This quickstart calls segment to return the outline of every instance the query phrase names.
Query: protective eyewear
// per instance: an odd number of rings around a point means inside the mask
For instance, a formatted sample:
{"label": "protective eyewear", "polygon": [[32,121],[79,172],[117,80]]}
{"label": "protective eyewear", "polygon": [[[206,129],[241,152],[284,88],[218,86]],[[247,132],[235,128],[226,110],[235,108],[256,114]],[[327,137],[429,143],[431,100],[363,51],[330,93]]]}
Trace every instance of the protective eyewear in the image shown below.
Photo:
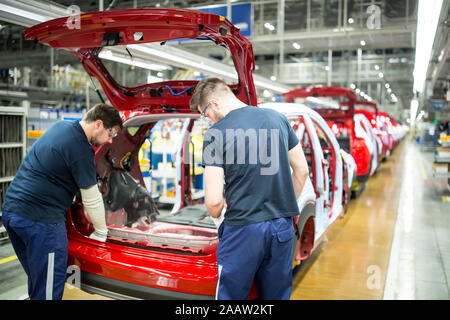
{"label": "protective eyewear", "polygon": [[202,119],[206,118],[205,115],[206,110],[209,105],[211,101],[211,99],[206,105],[203,110],[200,114]]}
{"label": "protective eyewear", "polygon": [[112,129],[114,128],[110,128],[108,129],[109,133],[108,133],[110,138],[115,138],[118,134],[117,132]]}

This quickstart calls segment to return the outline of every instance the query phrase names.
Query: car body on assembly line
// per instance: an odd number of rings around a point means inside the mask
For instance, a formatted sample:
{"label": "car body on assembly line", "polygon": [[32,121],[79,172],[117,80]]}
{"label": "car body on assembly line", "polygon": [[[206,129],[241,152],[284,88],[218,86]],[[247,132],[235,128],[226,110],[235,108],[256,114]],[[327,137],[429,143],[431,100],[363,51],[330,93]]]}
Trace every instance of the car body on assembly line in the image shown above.
{"label": "car body on assembly line", "polygon": [[[296,252],[295,262],[299,263],[309,257],[335,222],[347,212],[350,199],[350,191],[356,170],[356,165],[351,155],[341,149],[335,136],[321,115],[305,105],[296,103],[269,103],[259,103],[259,107],[272,109],[282,113],[288,118],[300,142],[308,164],[310,176],[298,201],[299,207],[304,208],[309,201],[310,210],[300,216],[299,231],[302,237],[298,243],[300,250]],[[312,187],[313,192],[309,191]]]}
{"label": "car body on assembly line", "polygon": [[370,176],[375,172],[378,165],[378,149],[373,137],[365,132],[361,123],[365,119],[359,116],[355,116],[354,109],[354,105],[357,100],[355,93],[350,89],[339,87],[310,87],[295,89],[283,94],[286,102],[290,103],[295,102],[304,104],[318,112],[325,120],[334,134],[341,148],[351,155],[354,159],[357,167],[355,180],[352,186],[352,197],[358,197],[364,189]]}
{"label": "car body on assembly line", "polygon": [[378,157],[379,155],[379,162],[387,159],[392,149],[393,145],[393,138],[388,132],[386,125],[383,124],[378,113],[378,107],[376,103],[367,101],[357,101],[355,104],[355,114],[362,114],[368,119],[371,126],[374,134],[377,138],[379,150]]}
{"label": "car body on assembly line", "polygon": [[[101,57],[102,49],[113,50],[126,46],[127,53],[133,56],[145,49],[146,42],[162,42],[183,38],[209,40],[229,50],[234,62],[237,75],[237,83],[229,85],[237,98],[249,105],[256,105],[257,100],[252,73],[255,67],[252,46],[229,21],[218,15],[191,10],[171,9],[125,9],[81,14],[81,29],[68,30],[65,18],[56,19],[28,28],[25,32],[25,37],[73,53],[80,61],[88,75],[97,79],[110,102],[117,109],[122,112],[123,129],[112,142],[96,150],[95,158],[99,188],[103,195],[109,232],[107,241],[103,243],[87,237],[94,229],[78,195],[67,214],[66,222],[69,245],[69,264],[78,266],[81,271],[81,289],[117,298],[172,299],[215,299],[217,276],[216,248],[218,244],[217,227],[204,207],[201,197],[194,197],[192,183],[195,161],[190,161],[189,148],[194,128],[206,126],[198,113],[193,113],[189,107],[189,100],[198,81],[190,80],[167,81],[128,87],[118,83],[105,66]],[[182,124],[180,132],[180,142],[176,150],[176,198],[170,214],[161,214],[147,189],[138,160],[139,152],[157,121],[177,118]],[[311,201],[316,200],[311,187],[305,191],[300,198],[312,200],[299,203],[301,214],[294,222],[293,228],[298,230],[302,216],[311,212]],[[310,248],[301,248],[301,239],[309,236],[297,231],[297,249],[308,252]],[[256,291],[254,286],[248,298],[256,298]],[[144,45],[143,50],[135,45]]]}

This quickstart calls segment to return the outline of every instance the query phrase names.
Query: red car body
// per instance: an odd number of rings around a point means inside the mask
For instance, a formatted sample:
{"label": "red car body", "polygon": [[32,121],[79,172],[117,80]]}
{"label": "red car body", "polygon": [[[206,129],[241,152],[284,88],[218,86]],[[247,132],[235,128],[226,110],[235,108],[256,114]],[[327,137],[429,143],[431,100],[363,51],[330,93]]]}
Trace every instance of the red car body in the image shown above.
{"label": "red car body", "polygon": [[[357,100],[355,93],[352,90],[340,87],[309,87],[303,88],[295,89],[283,94],[286,102],[295,102],[296,99],[306,99],[310,97],[317,98],[330,98],[338,100],[339,104],[338,108],[327,107],[326,105],[315,108],[326,121],[333,130],[342,149],[351,154],[355,161],[357,166],[356,175],[356,183],[352,189],[356,192],[362,191],[364,185],[368,180],[370,175],[371,155],[369,150],[363,138],[355,136],[354,111],[354,105]],[[314,102],[309,103],[314,105]]]}
{"label": "red car body", "polygon": [[[379,113],[377,104],[373,102],[365,101],[356,101],[357,108],[355,108],[355,113],[359,113],[365,115],[371,124],[375,134],[380,140],[382,143],[382,151],[380,155],[381,160],[385,160],[389,155],[392,148],[392,135],[389,135],[387,128],[381,121],[379,118]],[[367,107],[365,109],[357,107]]]}
{"label": "red car body", "polygon": [[389,139],[389,149],[390,153],[392,152],[397,143],[396,139],[395,139],[393,127],[394,125],[390,115],[386,112],[382,111],[378,111],[378,115],[380,126],[381,126],[387,131]]}
{"label": "red car body", "polygon": [[[200,116],[191,112],[189,102],[197,81],[170,81],[147,84],[135,87],[123,87],[110,75],[98,55],[103,46],[127,45],[186,38],[208,38],[230,50],[238,77],[237,84],[229,85],[239,99],[249,105],[257,105],[257,98],[252,75],[255,65],[251,43],[239,33],[239,29],[223,17],[213,14],[189,10],[173,9],[125,9],[81,14],[81,29],[68,29],[67,18],[59,18],[25,29],[25,38],[69,51],[79,59],[87,73],[98,80],[104,92],[113,106],[123,113],[123,122],[153,115],[187,115],[195,118]],[[111,236],[103,243],[87,238],[93,229],[79,196],[68,212],[66,221],[69,244],[69,264],[80,267],[82,289],[117,297],[203,299],[211,299],[215,296],[217,277],[216,249],[218,241],[215,227],[210,229],[191,226],[177,225],[180,230],[203,237],[208,245],[198,248],[167,243],[154,243]],[[142,145],[146,134],[156,122],[142,124],[136,133],[131,134],[126,126],[113,142],[98,149],[95,156],[99,186],[105,197],[108,193],[108,177],[115,173],[126,173],[122,177],[135,179],[133,186],[144,184],[138,161],[134,161],[135,151]],[[190,193],[190,183],[189,164],[185,164],[185,170],[180,183],[184,192],[181,208],[196,204]],[[114,219],[122,219],[121,213],[113,212]],[[168,227],[163,222],[158,225],[167,231]],[[254,288],[249,297],[256,297]],[[149,200],[144,198],[145,205],[149,205]]]}

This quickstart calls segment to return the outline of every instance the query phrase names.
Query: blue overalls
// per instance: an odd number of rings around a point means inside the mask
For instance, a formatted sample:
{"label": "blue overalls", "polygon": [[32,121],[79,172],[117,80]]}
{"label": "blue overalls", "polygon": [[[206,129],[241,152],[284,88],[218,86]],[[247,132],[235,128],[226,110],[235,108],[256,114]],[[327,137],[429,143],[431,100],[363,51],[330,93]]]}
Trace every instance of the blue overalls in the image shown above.
{"label": "blue overalls", "polygon": [[64,285],[66,279],[67,259],[67,250],[68,244],[66,232],[65,222],[53,224],[48,223],[36,222],[8,211],[3,211],[2,216],[2,220],[12,245],[16,253],[18,258],[28,277],[28,294],[31,300],[61,300],[63,295]]}
{"label": "blue overalls", "polygon": [[222,223],[218,230],[219,242],[217,254],[218,270],[217,299],[247,299],[253,282],[257,284],[259,299],[289,299],[292,286],[292,250],[294,235],[292,217],[298,216],[299,212],[292,179],[288,151],[298,145],[299,141],[289,122],[285,116],[274,110],[248,106],[232,110],[223,118],[208,129],[204,136],[203,153],[203,165],[208,166],[215,166],[223,168],[225,181],[225,196],[228,207]]}
{"label": "blue overalls", "polygon": [[265,300],[289,300],[292,287],[292,250],[294,235],[292,218],[279,218],[242,226],[230,226],[222,223],[219,228],[218,269],[218,278],[216,300],[243,300],[247,298],[254,280],[258,289],[258,298]]}

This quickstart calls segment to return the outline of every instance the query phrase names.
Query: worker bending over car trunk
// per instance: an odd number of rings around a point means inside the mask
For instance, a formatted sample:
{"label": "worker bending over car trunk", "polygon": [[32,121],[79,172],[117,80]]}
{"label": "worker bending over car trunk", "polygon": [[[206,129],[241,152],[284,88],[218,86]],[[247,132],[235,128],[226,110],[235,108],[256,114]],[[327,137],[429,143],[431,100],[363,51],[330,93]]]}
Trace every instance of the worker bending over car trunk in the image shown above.
{"label": "worker bending over car trunk", "polygon": [[114,107],[99,103],[89,110],[82,121],[58,121],[43,134],[32,146],[28,152],[7,191],[3,205],[3,222],[15,251],[28,277],[28,295],[31,300],[52,300],[62,299],[66,277],[68,246],[65,223],[65,214],[70,207],[76,194],[80,189],[83,203],[95,230],[89,237],[99,241],[106,241],[107,233],[103,200],[97,185],[97,179],[94,158],[95,154],[93,146],[98,147],[106,143],[112,143],[112,139],[122,128],[121,116]]}
{"label": "worker bending over car trunk", "polygon": [[[218,275],[216,299],[225,300],[231,299],[236,300],[247,299],[253,282],[256,281],[259,299],[289,299],[292,287],[292,253],[294,237],[293,217],[299,215],[297,200],[308,176],[308,166],[297,137],[286,117],[277,111],[249,106],[239,100],[224,81],[217,78],[206,78],[198,83],[190,103],[191,110],[208,118],[213,124],[204,135],[203,155],[205,194],[205,205],[211,216],[216,219],[223,220],[218,229],[219,244],[217,253]],[[225,190],[226,210],[224,210],[225,202],[223,195]]]}

